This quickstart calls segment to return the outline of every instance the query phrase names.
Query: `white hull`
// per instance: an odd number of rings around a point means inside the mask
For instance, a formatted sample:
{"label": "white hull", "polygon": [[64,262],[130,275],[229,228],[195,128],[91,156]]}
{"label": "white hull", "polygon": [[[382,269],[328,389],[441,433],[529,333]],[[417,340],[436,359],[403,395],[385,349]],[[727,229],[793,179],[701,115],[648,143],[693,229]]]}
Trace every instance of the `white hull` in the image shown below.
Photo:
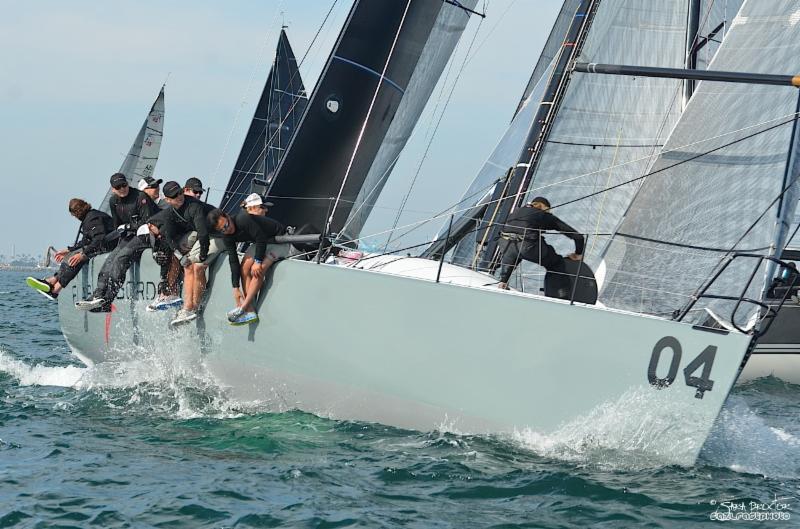
{"label": "white hull", "polygon": [[[215,278],[203,319],[175,332],[198,336],[207,369],[236,399],[267,401],[275,411],[297,408],[331,418],[368,421],[425,431],[445,425],[464,433],[498,433],[530,430],[547,435],[595,420],[599,414],[623,414],[632,427],[631,435],[647,440],[630,446],[669,463],[692,464],[735,380],[750,337],[737,333],[716,333],[661,319],[483,287],[466,287],[372,271],[294,261],[279,262],[265,289],[259,324],[245,328],[229,326],[223,315],[233,305],[226,260],[212,266]],[[144,314],[144,302],[118,301],[119,309],[112,316],[75,311],[68,291],[59,300],[62,329],[73,351],[94,362],[107,361],[139,340],[159,344],[172,314]],[[714,387],[696,399],[696,389],[687,385],[684,368],[709,347],[716,351],[710,375]],[[665,339],[679,344],[682,352],[674,367],[672,348],[662,350],[655,374],[663,379],[672,368],[675,382],[660,390],[650,383],[647,375],[656,344]],[[147,253],[142,260],[140,290],[148,297],[157,279],[157,269]],[[80,275],[73,289],[76,296],[82,291]]]}

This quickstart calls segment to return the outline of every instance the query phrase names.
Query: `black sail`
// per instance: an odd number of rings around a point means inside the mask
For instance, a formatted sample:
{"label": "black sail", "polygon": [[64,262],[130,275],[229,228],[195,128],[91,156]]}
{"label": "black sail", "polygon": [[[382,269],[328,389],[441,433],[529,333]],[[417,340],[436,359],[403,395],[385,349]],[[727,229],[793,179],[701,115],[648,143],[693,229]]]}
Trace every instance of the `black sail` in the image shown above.
{"label": "black sail", "polygon": [[[335,198],[340,197],[328,231],[338,234],[350,215],[390,128],[395,120],[403,119],[410,131],[419,116],[401,116],[398,111],[405,96],[427,98],[430,92],[409,85],[418,67],[424,66],[420,60],[443,11],[454,10],[466,21],[469,15],[462,7],[437,0],[356,0],[310,99],[307,111],[270,187],[268,195],[275,204],[270,213],[285,224],[297,226],[309,223],[324,230]],[[431,89],[438,79],[441,69],[438,64],[428,70]],[[475,4],[472,0],[461,2],[465,6]],[[386,173],[392,168],[389,162]]]}
{"label": "black sail", "polygon": [[239,155],[228,183],[220,205],[221,209],[230,212],[236,209],[244,196],[254,191],[264,191],[273,177],[283,155],[287,148],[305,110],[307,103],[307,98],[295,56],[285,31],[281,30],[275,58]]}

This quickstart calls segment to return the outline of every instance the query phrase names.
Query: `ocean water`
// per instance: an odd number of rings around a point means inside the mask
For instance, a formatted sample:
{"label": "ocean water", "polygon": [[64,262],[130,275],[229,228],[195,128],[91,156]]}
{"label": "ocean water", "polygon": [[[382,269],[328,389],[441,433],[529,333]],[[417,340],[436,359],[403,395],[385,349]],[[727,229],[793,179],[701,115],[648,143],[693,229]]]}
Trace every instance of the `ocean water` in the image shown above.
{"label": "ocean water", "polygon": [[[800,527],[800,387],[766,378],[736,389],[728,401],[695,467],[658,466],[624,449],[625,442],[596,444],[590,436],[559,439],[524,432],[510,438],[458,435],[445,431],[417,432],[364,423],[332,421],[300,412],[275,414],[231,400],[205,376],[199,362],[195,371],[170,368],[170,361],[153,354],[125,363],[87,368],[71,356],[60,332],[55,306],[23,285],[24,273],[0,272],[0,527],[163,527],[167,528],[344,527],[460,528],[465,527],[694,527],[724,523],[737,527]],[[613,436],[613,429],[598,423],[597,428]]]}

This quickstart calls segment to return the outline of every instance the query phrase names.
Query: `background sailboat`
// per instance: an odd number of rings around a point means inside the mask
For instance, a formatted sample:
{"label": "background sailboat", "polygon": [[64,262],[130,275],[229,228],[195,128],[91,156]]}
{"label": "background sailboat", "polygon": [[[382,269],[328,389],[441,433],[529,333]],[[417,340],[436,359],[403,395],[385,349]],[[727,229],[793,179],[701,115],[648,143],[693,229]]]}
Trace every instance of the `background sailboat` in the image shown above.
{"label": "background sailboat", "polygon": [[235,165],[219,207],[228,213],[236,210],[244,197],[253,191],[263,193],[269,184],[306,108],[307,98],[295,56],[284,28],[280,32],[275,58]]}
{"label": "background sailboat", "polygon": [[[127,177],[130,186],[135,187],[141,178],[153,175],[158,158],[163,135],[164,117],[164,85],[162,87],[137,135],[119,171]],[[111,193],[109,188],[99,208],[101,211],[108,212]]]}

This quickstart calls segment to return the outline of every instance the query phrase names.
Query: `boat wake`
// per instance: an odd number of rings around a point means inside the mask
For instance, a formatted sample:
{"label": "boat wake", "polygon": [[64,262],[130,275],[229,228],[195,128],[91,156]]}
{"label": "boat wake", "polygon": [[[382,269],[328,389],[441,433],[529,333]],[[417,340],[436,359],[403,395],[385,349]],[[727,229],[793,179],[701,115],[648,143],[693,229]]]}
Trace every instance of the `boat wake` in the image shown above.
{"label": "boat wake", "polygon": [[[703,439],[703,432],[698,432],[695,426],[699,418],[687,417],[687,408],[670,400],[665,392],[654,392],[649,387],[630,391],[615,401],[604,403],[585,416],[560,426],[555,432],[545,434],[527,429],[515,432],[513,439],[525,448],[545,457],[614,470],[636,470],[661,467],[669,464],[690,465]],[[658,408],[659,413],[648,413]],[[671,408],[673,413],[663,413]]]}
{"label": "boat wake", "polygon": [[68,388],[78,392],[77,399],[100,399],[106,406],[135,415],[154,415],[181,419],[204,418],[228,418],[263,411],[259,402],[239,402],[231,398],[206,369],[198,345],[173,337],[166,339],[161,338],[157,347],[153,344],[143,344],[125,351],[114,351],[110,361],[88,367],[72,365],[55,366],[21,360],[0,349],[0,371],[14,378],[19,386],[42,386]]}
{"label": "boat wake", "polygon": [[701,460],[714,466],[723,467],[739,472],[774,477],[795,478],[800,477],[800,436],[793,434],[778,426],[768,424],[761,415],[750,407],[744,397],[737,395],[731,395],[717,420],[714,428],[701,453]]}

